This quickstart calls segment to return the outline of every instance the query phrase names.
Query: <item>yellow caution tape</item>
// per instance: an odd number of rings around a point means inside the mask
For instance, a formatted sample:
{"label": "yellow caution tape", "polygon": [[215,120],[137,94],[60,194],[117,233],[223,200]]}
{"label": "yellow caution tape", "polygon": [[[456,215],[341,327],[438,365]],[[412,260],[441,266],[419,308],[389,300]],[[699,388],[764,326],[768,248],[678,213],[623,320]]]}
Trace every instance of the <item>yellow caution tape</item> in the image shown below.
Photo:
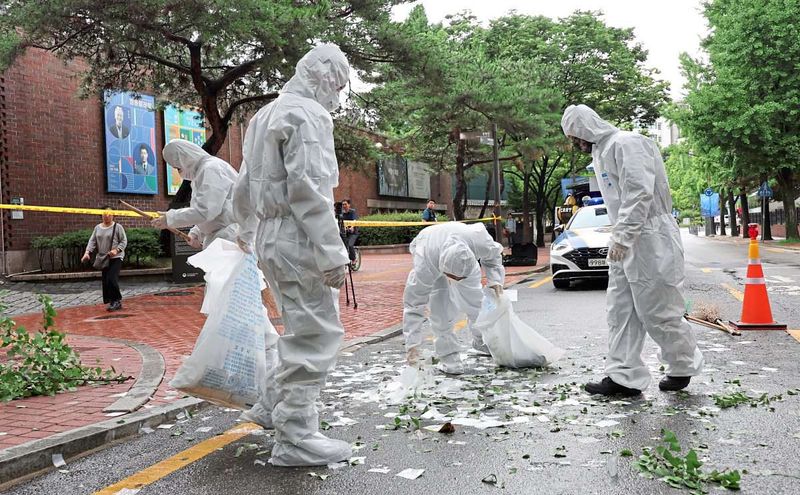
{"label": "yellow caution tape", "polygon": [[[108,213],[118,216],[137,217],[141,218],[141,216],[135,212],[128,210],[111,210],[88,208],[56,207],[46,206],[18,205],[12,204],[0,204],[0,209],[20,211],[34,211],[56,213],[83,214],[88,215],[102,215]],[[145,212],[149,215],[157,218],[158,214],[154,212]]]}
{"label": "yellow caution tape", "polygon": [[[34,211],[54,213],[82,214],[89,215],[102,215],[106,213],[110,213],[116,216],[135,217],[142,218],[137,213],[129,210],[111,210],[88,208],[58,207],[50,206],[17,205],[12,204],[0,204],[0,209],[23,211]],[[388,221],[373,221],[349,220],[344,222],[345,226],[362,227],[400,227],[423,226],[434,225],[441,222],[428,222],[424,221],[412,222]],[[496,220],[500,220],[500,217],[487,217],[479,219],[464,220],[463,223],[478,222],[491,222]],[[159,213],[153,212],[144,212],[153,217],[157,217]]]}
{"label": "yellow caution tape", "polygon": [[[392,221],[346,220],[344,222],[345,226],[351,227],[402,227],[437,225],[437,223],[445,223],[443,222],[430,222],[424,221],[408,222]],[[466,220],[462,220],[463,223],[478,222],[491,222],[496,219],[500,221],[500,217],[486,217],[486,218]]]}

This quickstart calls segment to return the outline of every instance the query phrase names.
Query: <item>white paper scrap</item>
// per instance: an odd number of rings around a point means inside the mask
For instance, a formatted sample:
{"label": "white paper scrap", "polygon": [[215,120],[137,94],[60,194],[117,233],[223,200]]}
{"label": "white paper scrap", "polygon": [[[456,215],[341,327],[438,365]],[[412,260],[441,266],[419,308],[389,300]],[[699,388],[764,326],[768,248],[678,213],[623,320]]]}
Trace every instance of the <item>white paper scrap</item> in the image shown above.
{"label": "white paper scrap", "polygon": [[414,480],[420,477],[424,473],[425,469],[406,469],[396,474],[396,476],[411,480]]}
{"label": "white paper scrap", "polygon": [[603,420],[596,423],[593,426],[601,428],[604,428],[617,425],[620,423],[618,421],[610,420]]}
{"label": "white paper scrap", "polygon": [[378,468],[373,468],[368,470],[368,472],[384,474],[388,474],[391,470],[391,468],[385,467],[380,467]]}
{"label": "white paper scrap", "polygon": [[195,430],[197,432],[203,433],[207,433],[211,431],[213,428],[214,427],[203,426],[205,427],[200,427]]}
{"label": "white paper scrap", "polygon": [[57,453],[59,454],[53,454],[52,457],[52,462],[55,467],[58,468],[62,467],[66,465],[66,463],[61,453]]}
{"label": "white paper scrap", "polygon": [[156,427],[159,429],[170,429],[176,425],[173,424],[162,424]]}

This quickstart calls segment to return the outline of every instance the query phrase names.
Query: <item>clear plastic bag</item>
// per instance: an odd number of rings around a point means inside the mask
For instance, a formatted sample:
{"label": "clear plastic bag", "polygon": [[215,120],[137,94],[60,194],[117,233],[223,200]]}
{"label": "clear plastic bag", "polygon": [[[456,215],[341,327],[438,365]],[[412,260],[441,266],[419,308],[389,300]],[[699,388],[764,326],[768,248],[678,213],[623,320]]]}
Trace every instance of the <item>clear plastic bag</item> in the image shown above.
{"label": "clear plastic bag", "polygon": [[[201,255],[201,268],[206,269],[208,284],[204,306],[208,317],[199,335],[192,353],[184,362],[170,382],[172,387],[194,396],[217,404],[240,409],[247,409],[256,403],[267,379],[267,349],[273,347],[279,336],[270,322],[261,298],[261,289],[264,283],[254,255],[244,253],[236,247],[236,251],[224,249],[226,256],[217,257],[212,263],[204,262]],[[224,243],[209,251],[208,255],[233,243],[221,239],[211,244]]]}
{"label": "clear plastic bag", "polygon": [[492,291],[485,290],[481,311],[474,325],[481,333],[484,341],[497,365],[513,368],[544,367],[555,362],[563,356],[564,351],[555,346],[525,323],[515,314],[510,299],[504,294],[498,299]]}

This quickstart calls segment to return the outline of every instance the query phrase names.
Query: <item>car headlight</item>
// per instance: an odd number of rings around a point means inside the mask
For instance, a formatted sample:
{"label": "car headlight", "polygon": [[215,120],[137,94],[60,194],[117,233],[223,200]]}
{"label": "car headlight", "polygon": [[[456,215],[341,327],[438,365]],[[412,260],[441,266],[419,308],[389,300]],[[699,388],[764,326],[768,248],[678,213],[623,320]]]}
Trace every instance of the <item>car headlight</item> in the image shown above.
{"label": "car headlight", "polygon": [[565,249],[569,248],[569,245],[566,243],[562,243],[555,245],[552,250],[552,251],[556,252],[565,250]]}

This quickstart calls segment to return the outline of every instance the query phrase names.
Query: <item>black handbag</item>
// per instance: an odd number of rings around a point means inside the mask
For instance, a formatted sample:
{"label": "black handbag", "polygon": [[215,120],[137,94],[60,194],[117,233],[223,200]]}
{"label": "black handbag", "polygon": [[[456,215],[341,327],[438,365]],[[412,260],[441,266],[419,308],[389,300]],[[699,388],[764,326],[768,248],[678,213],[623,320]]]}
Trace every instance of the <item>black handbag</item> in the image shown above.
{"label": "black handbag", "polygon": [[[93,267],[98,270],[102,270],[109,266],[110,262],[110,258],[108,253],[101,254],[98,251],[93,262]],[[112,250],[114,245],[116,228],[117,225],[115,221],[112,231],[112,238],[111,246]]]}

